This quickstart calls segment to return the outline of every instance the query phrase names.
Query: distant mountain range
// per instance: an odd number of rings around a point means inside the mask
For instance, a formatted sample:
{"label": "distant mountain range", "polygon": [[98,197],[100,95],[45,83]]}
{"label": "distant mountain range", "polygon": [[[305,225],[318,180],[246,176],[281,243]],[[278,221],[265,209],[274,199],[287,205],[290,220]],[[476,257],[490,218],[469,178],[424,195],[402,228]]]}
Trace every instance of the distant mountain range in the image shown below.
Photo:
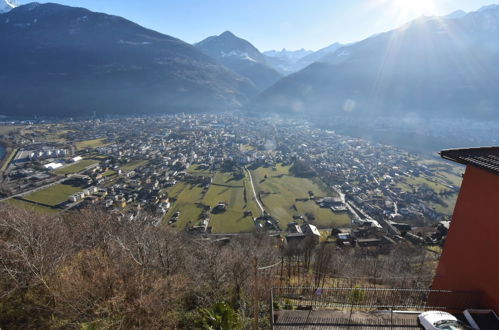
{"label": "distant mountain range", "polygon": [[0,114],[20,116],[75,116],[92,114],[115,113],[137,114],[157,112],[206,111],[238,108],[258,92],[251,81],[232,72],[192,46],[180,40],[142,27],[123,18],[89,11],[85,9],[53,4],[30,3],[13,9],[0,15]]}
{"label": "distant mountain range", "polygon": [[271,50],[262,53],[266,58],[269,65],[282,74],[285,75],[299,71],[296,69],[297,65],[296,64],[303,58],[314,53],[313,51],[302,49],[294,51],[289,51],[285,49],[280,50],[282,51]]}
{"label": "distant mountain range", "polygon": [[421,17],[397,29],[371,37],[355,44],[342,47],[301,71],[286,77],[257,97],[249,107],[256,111],[325,115],[333,113],[350,113],[356,116],[398,116],[412,112],[422,116],[456,117],[460,116],[478,119],[490,118],[497,119],[499,112],[499,94],[496,89],[499,84],[499,6],[489,6],[467,14],[455,14],[450,17]]}
{"label": "distant mountain range", "polygon": [[263,53],[267,58],[267,62],[275,69],[285,75],[287,75],[301,70],[313,63],[319,61],[324,57],[335,52],[337,50],[345,45],[338,43],[334,43],[317,51],[311,51],[302,49],[297,51],[289,51],[285,50],[279,51],[268,51]]}
{"label": "distant mountain range", "polygon": [[250,43],[228,31],[205,39],[193,46],[173,37],[149,30],[123,18],[62,5],[33,3],[17,7],[9,0],[0,0],[0,67],[0,115],[23,116],[85,116],[91,114],[130,114],[232,110],[246,106],[249,111],[292,113],[320,116],[339,113],[360,116],[388,116],[395,118],[411,113],[421,116],[464,117],[479,119],[489,118],[497,119],[499,112],[499,28],[499,5],[493,5],[468,13],[457,11],[442,17],[421,17],[397,29],[376,35],[354,44],[333,44],[316,52],[306,50],[261,52]]}
{"label": "distant mountain range", "polygon": [[246,78],[252,81],[258,90],[264,90],[272,85],[280,79],[282,75],[268,65],[265,58],[256,47],[247,41],[236,36],[231,31],[227,31],[217,36],[211,36],[193,45],[198,49],[209,56],[210,56],[226,67]]}

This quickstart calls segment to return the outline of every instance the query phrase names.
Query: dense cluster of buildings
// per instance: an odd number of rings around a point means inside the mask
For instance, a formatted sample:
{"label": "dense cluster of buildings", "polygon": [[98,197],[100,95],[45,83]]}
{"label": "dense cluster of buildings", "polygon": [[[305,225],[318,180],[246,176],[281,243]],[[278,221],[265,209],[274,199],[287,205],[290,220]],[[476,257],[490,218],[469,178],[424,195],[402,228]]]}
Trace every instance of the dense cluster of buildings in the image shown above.
{"label": "dense cluster of buildings", "polygon": [[[413,224],[435,223],[446,218],[430,205],[444,203],[444,194],[456,194],[458,187],[448,184],[444,193],[435,191],[426,185],[415,186],[408,190],[403,190],[399,184],[404,177],[430,177],[434,174],[430,168],[414,160],[414,156],[391,147],[337,134],[331,131],[316,128],[302,122],[244,117],[232,114],[204,114],[190,115],[181,114],[161,117],[96,120],[58,124],[65,133],[62,140],[57,142],[42,142],[32,135],[23,140],[17,155],[7,171],[7,181],[19,193],[79,175],[89,178],[78,193],[68,196],[68,205],[82,207],[88,204],[97,204],[113,212],[119,212],[131,217],[144,210],[156,216],[159,223],[173,203],[166,190],[181,181],[196,180],[207,189],[211,183],[211,177],[191,177],[187,170],[193,163],[210,170],[229,169],[299,163],[296,175],[317,176],[336,191],[338,195],[315,200],[319,206],[330,208],[334,212],[348,212],[352,214],[354,225],[387,230],[393,234],[410,231],[406,222]],[[76,173],[57,174],[57,169],[91,158],[97,162],[81,169]],[[78,150],[74,147],[77,141],[100,139],[103,143]]]}

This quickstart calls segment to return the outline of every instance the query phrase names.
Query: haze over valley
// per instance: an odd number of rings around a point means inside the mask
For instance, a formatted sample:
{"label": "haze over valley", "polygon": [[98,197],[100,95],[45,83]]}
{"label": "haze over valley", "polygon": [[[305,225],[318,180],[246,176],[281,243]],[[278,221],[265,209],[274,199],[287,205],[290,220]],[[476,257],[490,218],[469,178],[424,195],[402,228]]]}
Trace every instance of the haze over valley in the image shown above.
{"label": "haze over valley", "polygon": [[[499,170],[499,146],[499,124],[499,5],[482,6],[484,0],[383,0],[288,2],[214,0],[129,2],[88,0],[59,0],[55,3],[0,1],[0,329],[255,329],[369,326],[391,328],[424,326],[426,309],[459,311],[459,319],[479,301],[489,309],[493,296],[497,281],[486,287],[481,284],[498,277],[488,271],[475,272],[475,249],[497,254],[493,207]],[[450,276],[439,263],[459,260],[467,255],[474,282],[466,287],[453,278],[469,273],[466,263]],[[449,279],[459,287],[435,287]],[[441,253],[450,243],[460,247]],[[459,320],[443,319],[456,325]]]}

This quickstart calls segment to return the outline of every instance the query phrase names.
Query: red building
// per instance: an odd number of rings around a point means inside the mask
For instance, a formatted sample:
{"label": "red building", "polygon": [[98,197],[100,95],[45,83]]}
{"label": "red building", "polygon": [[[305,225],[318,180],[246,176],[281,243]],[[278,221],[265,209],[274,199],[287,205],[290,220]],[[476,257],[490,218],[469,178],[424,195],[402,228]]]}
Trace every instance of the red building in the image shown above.
{"label": "red building", "polygon": [[480,307],[493,309],[499,313],[499,147],[490,147],[486,148],[460,149],[441,151],[441,157],[466,165],[466,170],[452,219],[436,274],[432,286],[433,290],[472,291],[480,292]]}

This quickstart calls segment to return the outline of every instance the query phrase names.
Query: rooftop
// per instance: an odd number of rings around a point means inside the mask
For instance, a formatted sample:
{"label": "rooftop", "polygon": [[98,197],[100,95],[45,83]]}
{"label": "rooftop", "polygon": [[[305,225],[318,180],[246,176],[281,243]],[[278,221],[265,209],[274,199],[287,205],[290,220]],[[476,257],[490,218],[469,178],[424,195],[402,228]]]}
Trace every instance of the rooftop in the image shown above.
{"label": "rooftop", "polygon": [[479,147],[481,148],[456,149],[444,150],[440,152],[441,157],[445,159],[450,160],[466,165],[471,165],[494,173],[499,175],[499,147]]}

